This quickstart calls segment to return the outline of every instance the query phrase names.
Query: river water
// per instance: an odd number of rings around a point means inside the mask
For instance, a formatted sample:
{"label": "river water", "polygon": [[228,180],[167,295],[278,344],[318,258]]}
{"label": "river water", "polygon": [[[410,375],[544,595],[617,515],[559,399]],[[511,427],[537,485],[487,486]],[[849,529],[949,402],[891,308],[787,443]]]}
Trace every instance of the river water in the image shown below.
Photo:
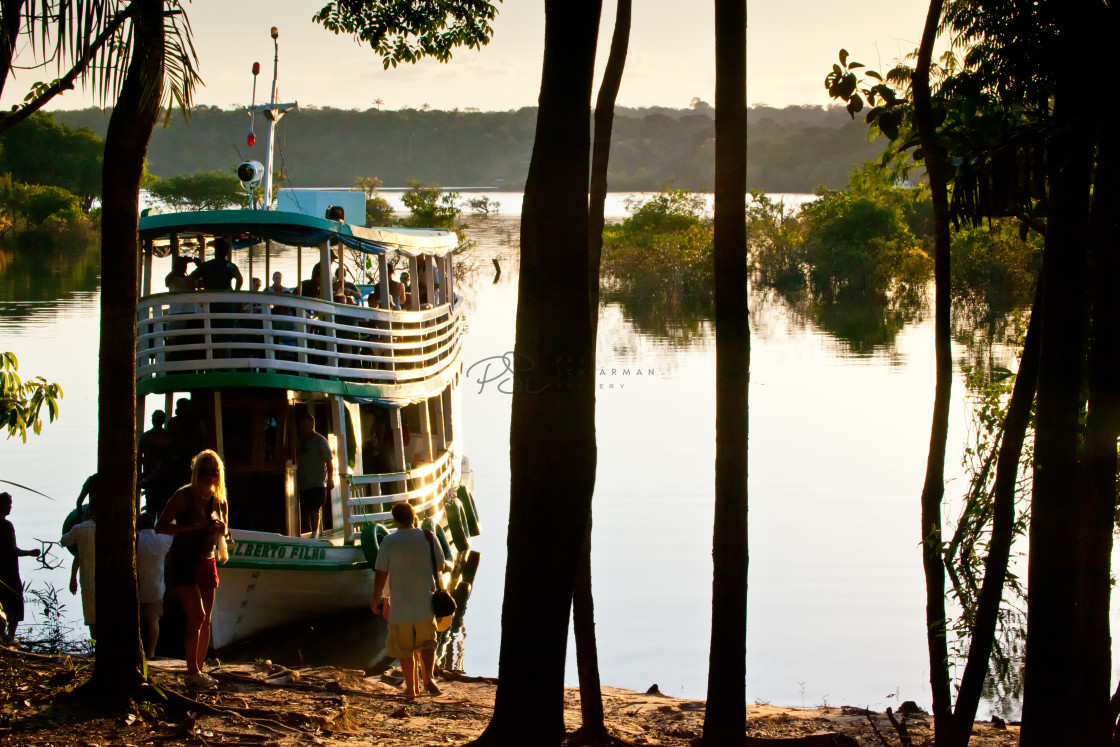
{"label": "river water", "polygon": [[[851,704],[881,709],[909,698],[929,707],[918,514],[934,390],[933,317],[904,324],[884,342],[867,346],[824,331],[774,298],[753,291],[750,403],[750,570],[747,698],[785,705]],[[655,683],[668,695],[702,698],[705,694],[711,600],[711,542],[713,507],[715,345],[711,323],[662,318],[653,333],[617,304],[601,308],[597,371],[598,476],[594,505],[593,570],[602,683],[641,691]],[[36,539],[53,540],[85,477],[95,470],[99,283],[94,271],[63,267],[57,260],[40,263],[37,276],[6,281],[0,307],[1,348],[18,354],[21,374],[59,382],[65,391],[61,418],[23,445],[16,439],[0,444],[0,477],[48,494],[54,501],[17,488],[12,518],[22,548],[33,547]],[[466,450],[474,470],[483,534],[473,542],[482,557],[461,640],[463,663],[469,674],[497,675],[508,506],[510,398],[506,387],[482,375],[485,361],[513,350],[517,271],[516,235],[520,195],[489,194],[503,206],[496,218],[467,218],[476,241],[474,273],[458,287],[466,298],[464,415]],[[947,502],[966,488],[961,463],[970,418],[958,370],[951,409]],[[27,558],[20,563],[25,583],[66,588],[66,568],[46,571]],[[290,286],[296,277],[294,249],[272,262]],[[67,622],[80,633],[80,602],[62,591]],[[623,195],[611,195],[607,217],[624,217]],[[572,647],[567,680],[577,682]],[[29,623],[40,613],[29,604]]]}

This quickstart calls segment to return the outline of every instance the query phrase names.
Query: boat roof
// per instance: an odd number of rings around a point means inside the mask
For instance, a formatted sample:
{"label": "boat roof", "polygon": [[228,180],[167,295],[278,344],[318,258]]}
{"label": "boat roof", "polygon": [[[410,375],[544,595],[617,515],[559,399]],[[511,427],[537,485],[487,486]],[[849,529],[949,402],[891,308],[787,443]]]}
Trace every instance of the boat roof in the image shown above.
{"label": "boat roof", "polygon": [[234,235],[234,249],[257,244],[266,239],[285,245],[306,247],[321,246],[326,242],[339,242],[348,247],[371,254],[383,254],[394,249],[410,256],[427,255],[441,256],[450,252],[459,242],[454,231],[397,227],[365,227],[293,212],[270,210],[232,209],[224,210],[194,211],[147,215],[139,219],[139,231],[141,239],[158,239],[178,235],[222,236]]}

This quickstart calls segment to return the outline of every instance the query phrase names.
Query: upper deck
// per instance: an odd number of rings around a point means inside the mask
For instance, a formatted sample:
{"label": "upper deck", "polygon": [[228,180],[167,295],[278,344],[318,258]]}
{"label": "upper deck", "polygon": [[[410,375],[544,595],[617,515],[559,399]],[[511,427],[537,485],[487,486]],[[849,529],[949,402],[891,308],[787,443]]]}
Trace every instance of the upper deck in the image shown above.
{"label": "upper deck", "polygon": [[[403,401],[413,400],[442,389],[457,371],[461,348],[461,306],[454,292],[451,251],[458,242],[454,232],[353,226],[343,222],[281,211],[227,210],[144,216],[139,223],[144,248],[141,297],[137,307],[137,394],[190,391],[197,388],[267,387]],[[390,277],[387,254],[392,251],[405,260],[416,281],[412,301],[403,310],[390,309],[388,283],[382,284],[380,308],[368,308],[310,296],[245,290],[151,293],[152,254],[157,243],[177,258],[186,241],[197,245],[201,254],[209,238],[224,237],[234,250],[263,245],[266,258],[277,244],[318,250],[321,264],[328,267],[336,254],[345,269],[347,250],[375,256],[377,277]],[[331,288],[331,271],[323,269],[321,287]]]}

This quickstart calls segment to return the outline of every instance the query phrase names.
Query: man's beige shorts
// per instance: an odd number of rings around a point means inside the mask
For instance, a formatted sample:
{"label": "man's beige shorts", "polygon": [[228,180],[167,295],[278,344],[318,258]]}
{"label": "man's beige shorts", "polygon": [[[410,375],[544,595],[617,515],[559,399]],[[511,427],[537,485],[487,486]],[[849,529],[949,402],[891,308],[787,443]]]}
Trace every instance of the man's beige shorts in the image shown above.
{"label": "man's beige shorts", "polygon": [[405,623],[397,625],[389,624],[386,648],[387,654],[398,659],[409,656],[414,652],[426,649],[434,649],[436,645],[436,630],[434,620],[413,623]]}

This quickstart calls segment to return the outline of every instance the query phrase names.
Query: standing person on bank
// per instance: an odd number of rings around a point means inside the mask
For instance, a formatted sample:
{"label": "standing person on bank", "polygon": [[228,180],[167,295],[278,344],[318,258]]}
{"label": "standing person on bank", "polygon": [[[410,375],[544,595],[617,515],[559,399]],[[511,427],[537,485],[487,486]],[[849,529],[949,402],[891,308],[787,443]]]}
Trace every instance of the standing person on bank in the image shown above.
{"label": "standing person on bank", "polygon": [[19,557],[39,557],[40,549],[22,550],[18,548],[14,527],[8,519],[13,506],[12,496],[6,491],[0,494],[0,616],[6,619],[6,630],[0,632],[0,642],[11,646],[15,640],[15,632],[18,625],[24,618],[23,585],[19,574],[18,561]]}
{"label": "standing person on bank", "polygon": [[146,657],[150,659],[154,658],[160,630],[160,619],[163,613],[163,601],[166,590],[165,579],[165,562],[173,537],[155,532],[156,515],[149,511],[138,515],[137,520],[138,533],[136,562],[142,638]]}
{"label": "standing person on bank", "polygon": [[199,689],[216,688],[216,681],[201,671],[209,645],[210,622],[218,582],[217,563],[228,560],[226,544],[228,508],[223,462],[214,451],[205,450],[195,456],[191,465],[191,482],[178,490],[171,498],[160,516],[156,531],[173,537],[166,564],[166,582],[175,589],[185,613],[184,654],[187,666],[187,685]]}
{"label": "standing person on bank", "polygon": [[301,520],[301,531],[308,531],[313,536],[318,536],[322,509],[335,485],[333,456],[328,440],[315,430],[315,419],[310,413],[303,411],[297,417],[297,424],[299,440],[297,470],[297,479]]}
{"label": "standing person on bank", "polygon": [[432,594],[435,589],[434,572],[444,572],[444,558],[422,528],[417,528],[414,510],[409,503],[396,503],[391,511],[398,530],[381,541],[375,564],[375,583],[371,607],[376,614],[383,593],[388,583],[389,597],[379,611],[388,621],[387,653],[400,661],[407,699],[415,699],[417,687],[414,654],[418,654],[423,686],[429,694],[438,695],[441,690],[432,678],[436,645],[436,623],[432,608]]}

